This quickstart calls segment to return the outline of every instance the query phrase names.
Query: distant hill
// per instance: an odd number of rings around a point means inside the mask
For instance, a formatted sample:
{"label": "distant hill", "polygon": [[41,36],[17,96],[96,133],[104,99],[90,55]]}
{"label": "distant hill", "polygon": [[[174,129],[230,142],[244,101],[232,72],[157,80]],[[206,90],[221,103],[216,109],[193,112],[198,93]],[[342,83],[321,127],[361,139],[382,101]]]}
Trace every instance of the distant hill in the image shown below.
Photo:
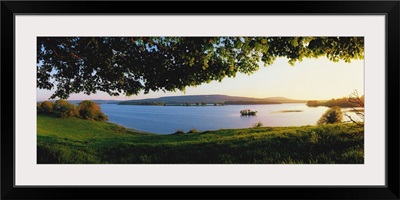
{"label": "distant hill", "polygon": [[[119,100],[89,100],[95,102],[99,104],[117,104],[123,101]],[[83,100],[73,100],[70,102],[74,102],[79,103]]]}
{"label": "distant hill", "polygon": [[[136,100],[124,100],[126,101],[118,100],[90,100],[99,104],[109,104],[132,105],[161,105],[168,104],[172,105],[204,103],[209,104],[225,104],[230,105],[245,104],[268,104],[291,103],[307,103],[307,100],[298,100],[281,97],[258,98],[244,97],[235,96],[221,95],[215,94],[217,95],[193,95],[175,96],[171,96],[156,98],[151,98]],[[66,100],[70,103],[75,104],[79,104],[82,100]],[[55,102],[55,100],[51,100],[49,101]],[[41,100],[37,102],[42,102]]]}
{"label": "distant hill", "polygon": [[[95,102],[99,104],[117,104],[121,102],[121,100],[89,100]],[[67,100],[69,103],[74,104],[78,104],[84,100]],[[57,100],[50,100],[51,102],[55,102]],[[42,101],[37,101],[40,102],[44,102]]]}
{"label": "distant hill", "polygon": [[137,100],[132,100],[122,101],[118,104],[125,105],[150,105],[173,104],[171,105],[205,103],[208,104],[266,104],[289,103],[306,103],[306,100],[296,100],[290,99],[283,97],[259,98],[241,97],[236,96],[220,95],[186,95],[184,96],[172,96],[156,98],[152,98]]}

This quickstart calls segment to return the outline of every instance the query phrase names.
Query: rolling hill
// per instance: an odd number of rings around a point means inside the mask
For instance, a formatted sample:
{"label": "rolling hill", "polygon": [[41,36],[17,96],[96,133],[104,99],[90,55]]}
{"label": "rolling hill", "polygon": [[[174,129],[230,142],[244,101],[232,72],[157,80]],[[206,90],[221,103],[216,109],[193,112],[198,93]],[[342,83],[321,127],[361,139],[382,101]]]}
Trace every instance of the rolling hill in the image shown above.
{"label": "rolling hill", "polygon": [[[239,104],[269,104],[292,103],[306,103],[308,100],[298,100],[280,97],[257,98],[234,96],[214,94],[212,95],[194,95],[174,96],[170,96],[155,98],[150,98],[135,100],[90,100],[99,104],[109,104],[132,105],[162,105],[167,104],[171,105],[190,104],[202,103],[211,104],[228,104],[232,105]],[[79,104],[82,100],[68,100],[69,103],[75,104]],[[55,102],[55,99],[50,101]],[[42,102],[41,100],[37,102]]]}
{"label": "rolling hill", "polygon": [[306,100],[298,100],[290,99],[283,97],[256,98],[244,97],[235,96],[221,95],[187,95],[183,96],[171,96],[156,98],[152,98],[137,100],[129,100],[120,102],[119,104],[124,105],[130,105],[152,103],[158,102],[156,103],[173,104],[184,104],[188,103],[190,104],[201,103],[203,102],[207,104],[267,104],[290,103],[306,103]]}

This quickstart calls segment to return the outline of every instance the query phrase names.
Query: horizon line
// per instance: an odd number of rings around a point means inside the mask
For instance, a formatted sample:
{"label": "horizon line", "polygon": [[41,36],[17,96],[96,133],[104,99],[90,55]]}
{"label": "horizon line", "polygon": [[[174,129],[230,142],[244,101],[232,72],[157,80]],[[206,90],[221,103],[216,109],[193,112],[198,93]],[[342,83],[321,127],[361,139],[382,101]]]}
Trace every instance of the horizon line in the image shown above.
{"label": "horizon line", "polygon": [[[260,97],[240,96],[233,95],[219,94],[202,94],[196,95],[190,94],[192,95],[175,95],[167,96],[153,97],[137,99],[129,99],[125,100],[117,99],[66,99],[64,100],[71,101],[82,101],[86,100],[97,101],[126,101],[137,100],[156,99],[168,97],[178,97],[201,96],[223,96],[236,97],[251,98],[258,99],[277,98],[284,98],[292,100],[296,100],[303,101],[308,100],[306,101],[317,100],[329,100],[333,98],[325,99],[304,99],[290,98],[283,96],[278,96],[264,97]],[[48,99],[38,100],[37,98],[37,102],[40,101],[53,101],[60,100],[60,98],[56,99]],[[335,97],[335,99],[346,97],[344,96],[342,97]]]}

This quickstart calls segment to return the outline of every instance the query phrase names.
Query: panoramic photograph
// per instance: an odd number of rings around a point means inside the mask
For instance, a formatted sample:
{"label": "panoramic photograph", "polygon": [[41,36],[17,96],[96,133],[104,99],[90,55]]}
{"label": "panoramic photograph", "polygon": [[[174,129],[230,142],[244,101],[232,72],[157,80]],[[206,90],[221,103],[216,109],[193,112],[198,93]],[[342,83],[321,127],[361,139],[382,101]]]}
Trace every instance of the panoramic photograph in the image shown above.
{"label": "panoramic photograph", "polygon": [[364,164],[364,37],[345,36],[335,37],[314,36],[298,37],[213,36],[205,37],[124,36],[120,37],[37,37],[37,81],[36,86],[37,118],[37,164]]}

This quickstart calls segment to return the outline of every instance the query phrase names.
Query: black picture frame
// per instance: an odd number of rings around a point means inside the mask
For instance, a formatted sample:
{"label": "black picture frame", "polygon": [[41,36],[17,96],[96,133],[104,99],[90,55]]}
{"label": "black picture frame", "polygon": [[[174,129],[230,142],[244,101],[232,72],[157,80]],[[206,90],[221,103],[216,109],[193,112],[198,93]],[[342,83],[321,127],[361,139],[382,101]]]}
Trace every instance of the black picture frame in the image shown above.
{"label": "black picture frame", "polygon": [[[102,1],[1,1],[1,135],[1,199],[8,199],[396,199],[400,199],[399,188],[399,154],[400,150],[399,137],[399,54],[399,33],[400,1],[251,1],[230,1],[213,2],[209,1],[196,2],[192,1],[159,2],[153,1],[118,1],[114,2]],[[41,187],[14,187],[14,161],[15,107],[14,24],[15,15],[19,14],[147,14],[215,14],[219,15],[270,14],[288,15],[295,14],[315,14],[358,15],[384,14],[386,18],[386,105],[386,161],[386,186],[354,186],[350,187],[346,186],[289,186],[264,187],[240,186],[181,186],[133,187],[101,186],[97,187],[91,186],[80,187],[76,186],[60,187],[51,186]],[[163,12],[155,12],[161,7]]]}

